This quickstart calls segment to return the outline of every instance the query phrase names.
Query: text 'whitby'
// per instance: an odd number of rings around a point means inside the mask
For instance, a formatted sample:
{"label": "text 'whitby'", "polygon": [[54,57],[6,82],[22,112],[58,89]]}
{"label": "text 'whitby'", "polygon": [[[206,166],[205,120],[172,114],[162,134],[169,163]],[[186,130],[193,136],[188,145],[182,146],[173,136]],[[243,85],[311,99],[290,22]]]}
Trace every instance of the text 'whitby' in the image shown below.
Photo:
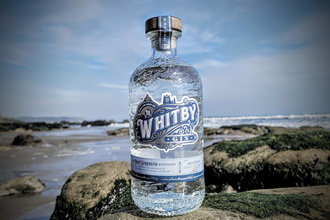
{"label": "text 'whitby'", "polygon": [[142,139],[150,139],[152,131],[157,131],[168,128],[180,123],[180,124],[190,120],[194,121],[195,120],[195,116],[194,116],[197,108],[196,103],[192,105],[187,107],[182,107],[178,109],[173,110],[164,114],[145,120],[141,119],[137,120],[137,125],[140,129]]}

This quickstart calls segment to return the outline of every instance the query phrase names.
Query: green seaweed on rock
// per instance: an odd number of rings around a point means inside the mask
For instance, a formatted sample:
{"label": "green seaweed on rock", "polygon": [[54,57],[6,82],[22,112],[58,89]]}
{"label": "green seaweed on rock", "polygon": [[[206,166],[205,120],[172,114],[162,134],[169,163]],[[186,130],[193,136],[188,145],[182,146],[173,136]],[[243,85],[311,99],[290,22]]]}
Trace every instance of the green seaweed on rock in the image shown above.
{"label": "green seaweed on rock", "polygon": [[224,141],[213,144],[216,145],[211,153],[215,153],[217,151],[222,151],[227,152],[230,157],[238,157],[243,155],[250,151],[262,146],[267,145],[272,149],[277,151],[294,150],[301,150],[313,148],[320,149],[326,149],[330,150],[330,132],[326,131],[294,131],[281,134],[271,134],[261,135],[247,140],[239,141]]}
{"label": "green seaweed on rock", "polygon": [[73,219],[78,220],[85,220],[85,214],[87,210],[85,205],[73,202],[68,202],[60,196],[58,196],[56,201],[56,205],[55,210],[52,215],[50,219],[51,220],[65,220],[65,219],[69,220]]}
{"label": "green seaweed on rock", "polygon": [[117,210],[134,205],[131,195],[131,188],[130,183],[123,179],[117,179],[114,184],[116,185],[111,189],[109,194],[105,197],[100,199],[98,203],[91,209],[87,210],[86,206],[78,203],[73,202],[69,202],[65,200],[60,196],[58,196],[56,206],[57,211],[53,213],[50,219],[53,220],[62,220],[66,219],[71,220],[94,220],[106,214],[112,213]]}
{"label": "green seaweed on rock", "polygon": [[206,196],[202,206],[206,207],[210,207],[218,209],[236,212],[240,212],[248,214],[253,215],[260,218],[265,218],[281,214],[285,214],[296,217],[303,217],[309,219],[314,219],[309,214],[312,209],[316,210],[320,210],[320,208],[316,201],[310,199],[304,196],[291,194],[287,195],[265,194],[249,192],[242,192],[240,193],[235,193],[231,194],[225,193],[221,193],[209,196]]}
{"label": "green seaweed on rock", "polygon": [[131,196],[131,186],[129,182],[128,182],[124,179],[119,179],[115,180],[115,185],[107,196],[103,198],[101,198],[97,205],[91,209],[87,212],[87,219],[93,220],[98,218],[106,214],[112,213],[117,210],[127,207],[133,206],[134,204],[133,200]]}

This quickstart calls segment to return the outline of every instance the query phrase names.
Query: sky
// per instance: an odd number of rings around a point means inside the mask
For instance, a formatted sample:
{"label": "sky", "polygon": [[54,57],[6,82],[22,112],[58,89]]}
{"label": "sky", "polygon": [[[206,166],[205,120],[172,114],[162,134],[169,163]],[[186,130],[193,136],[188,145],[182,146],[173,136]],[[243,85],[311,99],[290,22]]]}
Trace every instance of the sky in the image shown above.
{"label": "sky", "polygon": [[52,1],[12,1],[0,1],[0,114],[5,117],[61,117],[65,116],[80,117],[88,120],[107,119],[122,120],[128,118],[128,82],[131,75],[136,68],[150,57],[151,43],[145,38],[144,25],[146,20],[154,16],[171,15],[181,18],[183,25],[183,32],[177,46],[178,56],[195,67],[202,78],[204,97],[204,116],[244,116],[294,114],[309,114],[330,113],[330,1],[284,0],[218,0],[188,1],[182,0],[156,1],[152,0],[90,1],[79,0],[66,1],[62,0]]}

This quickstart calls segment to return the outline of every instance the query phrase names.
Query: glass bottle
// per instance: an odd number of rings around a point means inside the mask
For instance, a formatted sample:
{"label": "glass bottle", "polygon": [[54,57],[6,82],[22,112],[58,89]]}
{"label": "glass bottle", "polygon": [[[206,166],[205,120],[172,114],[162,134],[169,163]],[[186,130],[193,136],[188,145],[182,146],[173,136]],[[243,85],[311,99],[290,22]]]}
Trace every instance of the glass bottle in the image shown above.
{"label": "glass bottle", "polygon": [[131,188],[133,200],[138,207],[144,211],[155,214],[167,216],[184,214],[195,210],[202,204],[205,193],[203,148],[204,144],[203,129],[202,83],[198,73],[191,65],[181,60],[177,55],[177,40],[182,34],[182,23],[179,18],[171,16],[161,16],[151,18],[146,21],[146,37],[151,41],[152,49],[150,58],[136,69],[130,78],[129,87],[129,113],[131,156]]}

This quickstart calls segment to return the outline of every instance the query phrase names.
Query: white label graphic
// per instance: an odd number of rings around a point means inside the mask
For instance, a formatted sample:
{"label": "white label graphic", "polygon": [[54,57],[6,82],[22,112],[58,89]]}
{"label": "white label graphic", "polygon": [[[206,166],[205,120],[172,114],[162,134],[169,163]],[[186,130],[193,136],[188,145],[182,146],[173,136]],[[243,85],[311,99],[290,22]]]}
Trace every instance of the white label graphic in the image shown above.
{"label": "white label graphic", "polygon": [[203,154],[193,157],[184,158],[162,159],[158,159],[144,158],[131,155],[131,168],[132,176],[138,179],[146,181],[159,182],[181,182],[192,181],[200,178],[204,176],[204,159]]}

